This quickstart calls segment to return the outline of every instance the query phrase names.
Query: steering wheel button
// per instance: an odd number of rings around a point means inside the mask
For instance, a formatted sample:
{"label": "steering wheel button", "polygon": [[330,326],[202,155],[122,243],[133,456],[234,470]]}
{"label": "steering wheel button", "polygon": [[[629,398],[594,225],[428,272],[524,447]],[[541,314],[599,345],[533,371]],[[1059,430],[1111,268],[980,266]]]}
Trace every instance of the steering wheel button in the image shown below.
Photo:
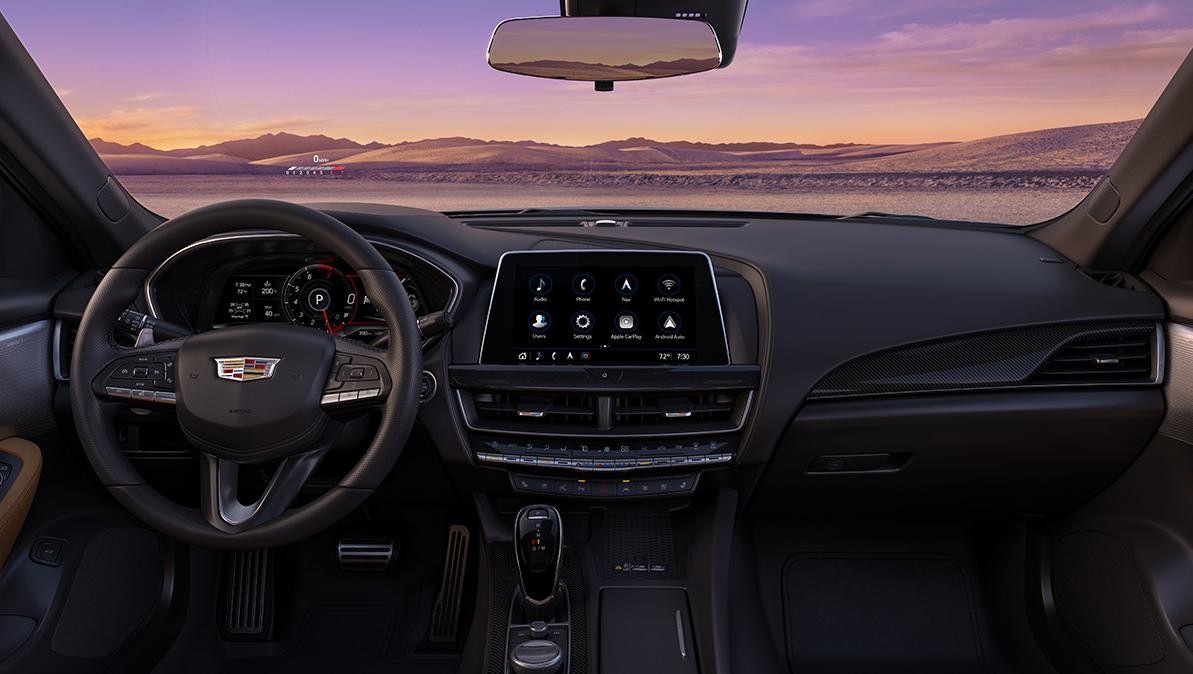
{"label": "steering wheel button", "polygon": [[375,381],[379,379],[379,375],[375,366],[369,365],[346,365],[341,366],[338,371],[337,380],[344,381]]}
{"label": "steering wheel button", "polygon": [[121,387],[106,387],[105,392],[109,397],[126,399],[131,397],[131,393],[130,389]]}
{"label": "steering wheel button", "polygon": [[377,397],[380,393],[380,389],[374,388],[370,389],[365,389],[358,392],[357,400],[360,400]]}
{"label": "steering wheel button", "polygon": [[154,394],[155,401],[160,403],[169,404],[176,404],[176,394],[173,392],[163,391],[159,391]]}
{"label": "steering wheel button", "polygon": [[346,391],[339,394],[339,403],[354,401],[358,399],[359,391]]}

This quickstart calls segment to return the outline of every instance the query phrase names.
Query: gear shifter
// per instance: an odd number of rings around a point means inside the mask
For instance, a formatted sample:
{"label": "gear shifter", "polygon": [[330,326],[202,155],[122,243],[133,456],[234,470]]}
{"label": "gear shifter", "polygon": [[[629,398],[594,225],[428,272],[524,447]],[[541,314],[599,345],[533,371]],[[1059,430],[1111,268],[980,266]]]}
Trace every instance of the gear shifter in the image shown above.
{"label": "gear shifter", "polygon": [[522,593],[527,609],[539,609],[535,613],[549,609],[556,596],[559,583],[560,562],[562,549],[562,522],[560,514],[554,507],[547,505],[531,505],[520,510],[515,520],[515,556]]}

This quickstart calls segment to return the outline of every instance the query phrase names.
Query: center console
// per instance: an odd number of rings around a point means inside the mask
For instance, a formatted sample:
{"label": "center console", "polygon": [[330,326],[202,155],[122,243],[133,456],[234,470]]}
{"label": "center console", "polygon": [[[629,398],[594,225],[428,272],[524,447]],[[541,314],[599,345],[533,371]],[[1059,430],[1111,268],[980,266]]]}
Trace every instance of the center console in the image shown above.
{"label": "center console", "polygon": [[615,499],[682,496],[696,490],[703,470],[733,464],[741,434],[760,378],[757,365],[735,356],[731,348],[716,272],[709,257],[699,252],[588,250],[509,252],[502,257],[496,274],[477,365],[453,365],[449,372],[475,462],[508,469],[512,489],[519,493],[593,499]]}

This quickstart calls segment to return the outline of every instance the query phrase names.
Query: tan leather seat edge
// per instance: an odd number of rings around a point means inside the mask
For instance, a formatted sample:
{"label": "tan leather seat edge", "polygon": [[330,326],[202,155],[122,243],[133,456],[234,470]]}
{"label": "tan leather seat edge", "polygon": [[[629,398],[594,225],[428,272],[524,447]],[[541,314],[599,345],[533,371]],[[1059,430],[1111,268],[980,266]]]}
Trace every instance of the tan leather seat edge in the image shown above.
{"label": "tan leather seat edge", "polygon": [[42,455],[38,446],[21,438],[11,437],[0,441],[0,452],[20,459],[21,467],[13,482],[8,487],[0,503],[0,569],[3,567],[20,532],[32,503],[38,484],[42,467]]}

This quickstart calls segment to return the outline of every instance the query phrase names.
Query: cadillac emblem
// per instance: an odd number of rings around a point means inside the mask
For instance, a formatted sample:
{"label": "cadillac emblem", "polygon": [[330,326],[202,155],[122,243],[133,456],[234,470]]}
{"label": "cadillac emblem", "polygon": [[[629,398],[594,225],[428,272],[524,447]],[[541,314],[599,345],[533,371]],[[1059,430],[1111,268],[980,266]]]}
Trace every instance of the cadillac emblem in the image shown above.
{"label": "cadillac emblem", "polygon": [[235,381],[245,382],[270,378],[273,374],[277,364],[282,359],[278,358],[246,357],[236,357],[232,358],[215,358],[216,373],[219,378]]}

